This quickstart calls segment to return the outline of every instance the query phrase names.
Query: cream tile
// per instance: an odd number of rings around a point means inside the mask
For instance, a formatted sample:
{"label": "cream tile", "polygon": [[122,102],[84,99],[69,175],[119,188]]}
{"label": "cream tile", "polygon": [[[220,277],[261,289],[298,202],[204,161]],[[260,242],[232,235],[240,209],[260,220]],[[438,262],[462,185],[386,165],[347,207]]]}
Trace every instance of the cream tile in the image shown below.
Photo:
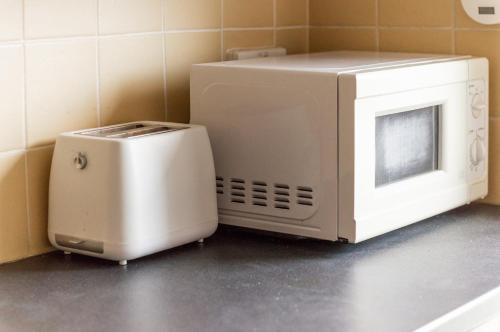
{"label": "cream tile", "polygon": [[221,0],[166,0],[166,5],[164,6],[166,26],[167,29],[200,29],[219,28],[221,25]]}
{"label": "cream tile", "polygon": [[300,29],[290,29],[278,30],[276,33],[276,42],[277,46],[285,47],[287,49],[287,53],[290,54],[306,53],[308,46],[308,29],[302,28]]}
{"label": "cream tile", "polygon": [[172,33],[166,35],[166,44],[168,45],[166,54],[167,70],[167,105],[168,111],[167,115],[168,121],[189,123],[189,75],[192,64],[219,61],[221,57],[220,53],[221,37],[219,32],[187,32],[185,33]]}
{"label": "cream tile", "polygon": [[380,29],[380,51],[387,51],[408,52],[435,53],[444,53],[449,54],[453,52],[453,32],[449,30],[417,29]]}
{"label": "cream tile", "polygon": [[376,45],[375,38],[376,32],[374,28],[312,28],[310,31],[310,52],[316,52],[334,50],[376,50]]}
{"label": "cream tile", "polygon": [[163,64],[163,41],[161,35],[144,36],[107,38],[100,40],[100,83],[101,117],[102,124],[106,125],[141,120],[165,120]]}
{"label": "cream tile", "polygon": [[111,34],[139,32],[162,31],[162,0],[99,0],[99,32],[102,34]]}
{"label": "cream tile", "polygon": [[492,204],[500,205],[500,117],[495,120],[491,120],[490,123],[489,154],[490,161],[489,166],[489,194],[485,201]]}
{"label": "cream tile", "polygon": [[48,147],[28,151],[27,155],[28,171],[28,201],[30,214],[29,225],[29,255],[35,255],[54,250],[48,239],[47,231],[48,219],[48,198],[50,170],[52,159],[53,147]]}
{"label": "cream tile", "polygon": [[0,153],[0,252],[0,263],[19,259],[27,256],[28,252],[28,227],[26,197],[25,166],[25,159],[24,152],[10,152],[6,153]]}
{"label": "cream tile", "polygon": [[334,0],[310,0],[310,21],[311,25],[324,25],[337,26],[341,25],[352,26],[368,26],[375,25],[376,19],[376,13],[375,8],[376,0]]}
{"label": "cream tile", "polygon": [[276,18],[277,26],[286,26],[307,25],[307,0],[276,0]]}
{"label": "cream tile", "polygon": [[77,40],[48,44],[29,44],[26,48],[27,121],[28,143],[29,147],[51,144],[61,132],[97,126],[96,95],[96,43],[92,40]]}
{"label": "cream tile", "polygon": [[65,37],[79,35],[92,35],[96,33],[97,29],[97,0],[25,0],[25,28],[26,38]]}
{"label": "cream tile", "polygon": [[21,39],[23,36],[23,0],[2,0],[0,3],[0,40],[12,40]]}
{"label": "cream tile", "polygon": [[3,151],[23,148],[25,144],[24,139],[24,128],[25,124],[24,111],[24,74],[23,51],[22,46],[11,46],[9,47],[0,47],[0,77],[0,113],[1,117],[0,126],[0,152]]}
{"label": "cream tile", "polygon": [[478,56],[486,56],[490,61],[490,111],[490,115],[496,116],[500,116],[500,94],[494,93],[499,89],[500,61],[500,31],[490,30],[492,31],[483,31],[466,30],[462,31],[456,31],[455,39],[456,41],[456,52],[459,54],[468,54]]}
{"label": "cream tile", "polygon": [[382,26],[399,26],[432,27],[451,27],[453,24],[453,12],[454,0],[379,0],[379,24]]}
{"label": "cream tile", "polygon": [[274,42],[273,30],[242,30],[238,31],[225,31],[223,36],[224,48],[225,53],[228,49],[237,48],[245,48],[262,47],[273,46]]}
{"label": "cream tile", "polygon": [[247,27],[269,27],[273,26],[273,0],[223,0],[224,24],[224,28]]}

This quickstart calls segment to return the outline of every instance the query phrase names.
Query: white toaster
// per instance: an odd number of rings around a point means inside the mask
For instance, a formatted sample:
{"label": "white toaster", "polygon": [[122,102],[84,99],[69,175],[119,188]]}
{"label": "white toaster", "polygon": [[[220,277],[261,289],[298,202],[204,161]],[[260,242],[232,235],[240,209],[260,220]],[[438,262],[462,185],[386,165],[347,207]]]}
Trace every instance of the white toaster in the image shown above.
{"label": "white toaster", "polygon": [[205,127],[201,126],[158,122],[136,122],[126,124],[61,134],[57,139],[52,164],[49,193],[49,217],[48,234],[50,241],[55,247],[68,253],[72,252],[119,261],[122,266],[129,260],[208,237],[214,233],[218,225],[215,176],[211,147]]}

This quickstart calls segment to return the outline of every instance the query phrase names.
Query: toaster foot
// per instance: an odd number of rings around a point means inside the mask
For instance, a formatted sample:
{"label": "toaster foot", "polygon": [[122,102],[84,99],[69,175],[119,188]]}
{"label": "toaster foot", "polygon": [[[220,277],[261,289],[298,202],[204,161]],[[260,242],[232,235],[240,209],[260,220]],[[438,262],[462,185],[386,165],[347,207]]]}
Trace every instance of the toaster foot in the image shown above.
{"label": "toaster foot", "polygon": [[204,239],[202,238],[203,239],[199,239],[197,242],[201,244],[204,243]]}
{"label": "toaster foot", "polygon": [[120,260],[119,263],[119,265],[124,266],[128,265],[127,264],[127,260]]}
{"label": "toaster foot", "polygon": [[63,251],[65,255],[69,255],[72,253],[69,251]]}

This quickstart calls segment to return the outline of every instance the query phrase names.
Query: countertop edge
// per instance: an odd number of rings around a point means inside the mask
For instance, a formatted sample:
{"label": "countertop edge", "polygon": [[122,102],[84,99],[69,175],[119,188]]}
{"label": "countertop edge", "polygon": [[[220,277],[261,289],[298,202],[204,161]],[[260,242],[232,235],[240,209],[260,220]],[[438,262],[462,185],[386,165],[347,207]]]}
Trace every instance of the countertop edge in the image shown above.
{"label": "countertop edge", "polygon": [[495,317],[500,311],[500,286],[490,291],[459,307],[444,315],[417,329],[415,332],[442,332],[465,331],[469,331],[479,327]]}

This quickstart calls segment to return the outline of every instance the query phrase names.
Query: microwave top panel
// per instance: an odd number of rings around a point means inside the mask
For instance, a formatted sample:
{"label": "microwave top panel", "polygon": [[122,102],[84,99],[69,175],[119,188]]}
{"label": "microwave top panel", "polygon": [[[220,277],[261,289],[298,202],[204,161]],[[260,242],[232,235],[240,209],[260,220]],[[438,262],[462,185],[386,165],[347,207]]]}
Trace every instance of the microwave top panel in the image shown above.
{"label": "microwave top panel", "polygon": [[286,70],[308,71],[338,73],[388,67],[420,64],[436,62],[455,61],[470,58],[470,56],[444,55],[434,54],[415,54],[409,53],[387,52],[347,51],[333,51],[328,52],[304,54],[275,57],[258,58],[202,64],[200,65],[207,66],[261,69]]}

